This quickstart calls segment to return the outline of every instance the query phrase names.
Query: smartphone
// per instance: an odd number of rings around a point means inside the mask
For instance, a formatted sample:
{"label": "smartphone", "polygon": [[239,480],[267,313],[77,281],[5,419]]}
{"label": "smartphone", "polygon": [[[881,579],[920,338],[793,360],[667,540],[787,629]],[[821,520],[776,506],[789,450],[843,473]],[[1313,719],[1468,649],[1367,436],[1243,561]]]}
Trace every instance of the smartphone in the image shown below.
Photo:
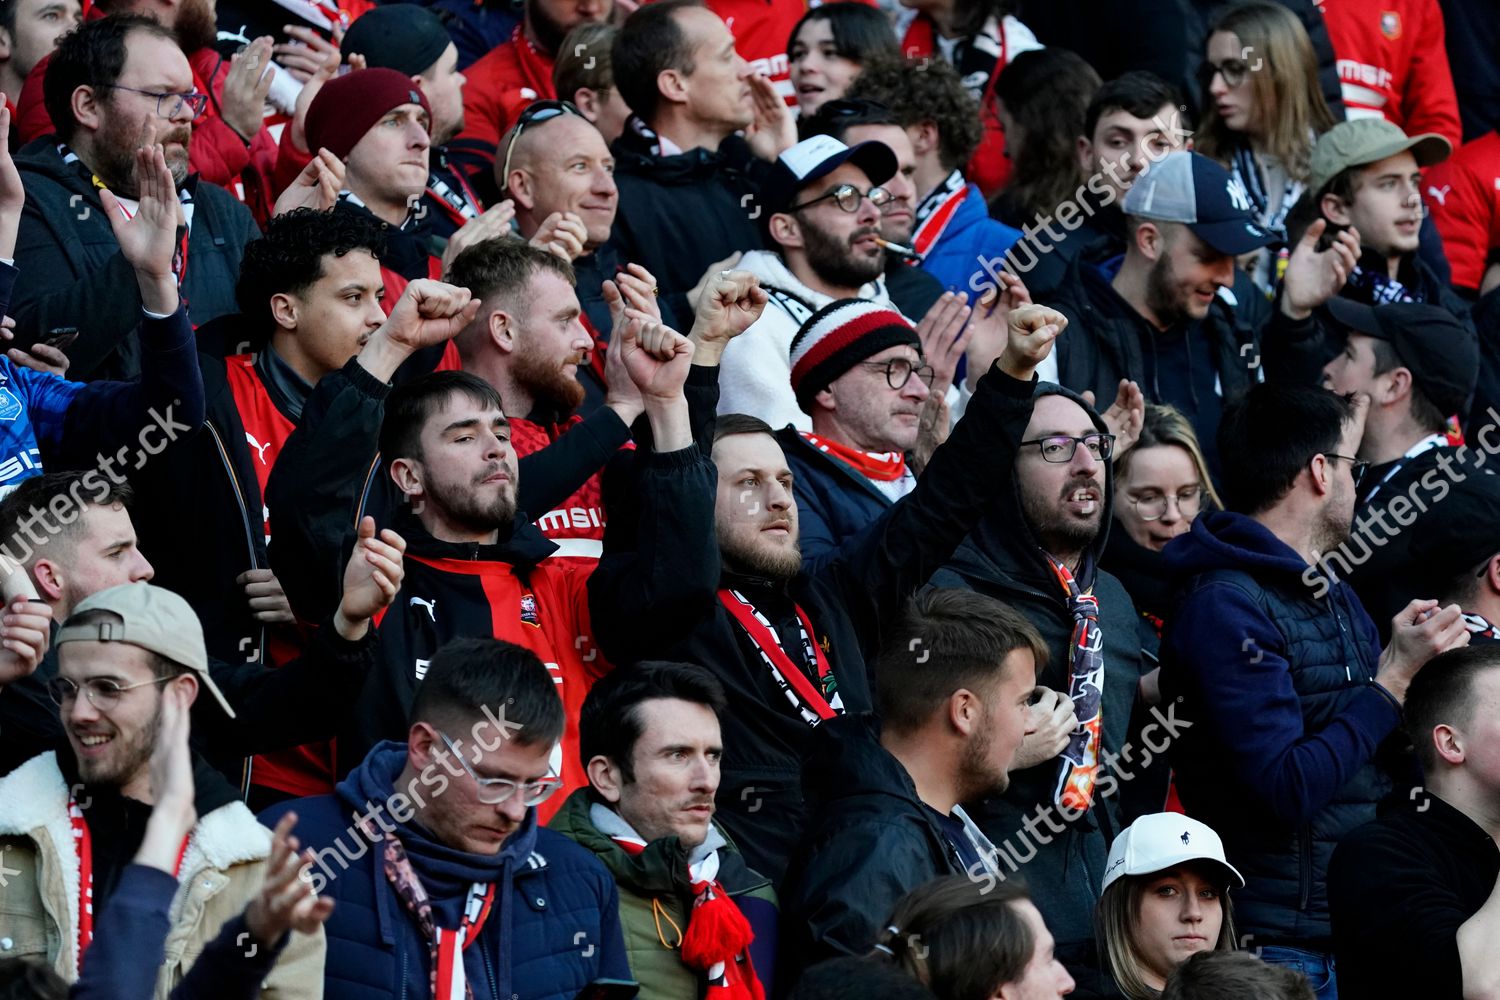
{"label": "smartphone", "polygon": [[640,986],[636,982],[610,979],[598,979],[585,986],[573,1000],[631,1000],[639,994]]}
{"label": "smartphone", "polygon": [[59,351],[64,351],[75,342],[79,335],[77,327],[59,327],[49,331],[47,336],[40,342]]}

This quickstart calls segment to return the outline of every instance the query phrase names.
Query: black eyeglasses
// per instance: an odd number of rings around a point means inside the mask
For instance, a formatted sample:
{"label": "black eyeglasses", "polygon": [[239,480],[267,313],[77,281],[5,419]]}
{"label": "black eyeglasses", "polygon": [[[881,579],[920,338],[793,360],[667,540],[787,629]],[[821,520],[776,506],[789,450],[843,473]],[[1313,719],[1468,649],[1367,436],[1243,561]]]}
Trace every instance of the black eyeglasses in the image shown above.
{"label": "black eyeglasses", "polygon": [[1021,446],[1037,445],[1044,461],[1057,464],[1068,463],[1074,458],[1078,444],[1083,443],[1092,458],[1101,461],[1109,459],[1112,453],[1115,438],[1113,434],[1096,433],[1078,437],[1063,435],[1056,435],[1020,442]]}
{"label": "black eyeglasses", "polygon": [[1350,462],[1351,472],[1354,484],[1359,486],[1371,463],[1367,461],[1361,461],[1352,457],[1333,454],[1324,454],[1325,459],[1336,459]]}
{"label": "black eyeglasses", "polygon": [[506,186],[514,147],[524,129],[531,124],[546,121],[564,114],[569,114],[586,119],[580,110],[571,102],[562,100],[539,100],[531,103],[523,110],[511,132],[504,159],[502,171],[498,179],[502,189]]}
{"label": "black eyeglasses", "polygon": [[1222,75],[1227,87],[1233,88],[1239,86],[1251,71],[1250,65],[1241,59],[1228,59],[1218,63],[1205,60],[1200,66],[1198,72],[1198,80],[1203,90],[1207,91],[1216,75]]}
{"label": "black eyeglasses", "polygon": [[85,680],[81,685],[65,678],[55,677],[46,684],[49,697],[60,707],[73,701],[81,688],[91,704],[96,708],[107,711],[115,706],[123,693],[137,688],[159,684],[172,680],[176,677],[163,677],[124,686],[110,678],[94,678]]}
{"label": "black eyeglasses", "polygon": [[934,380],[935,372],[932,366],[923,364],[919,365],[905,358],[897,358],[882,362],[860,361],[859,366],[872,371],[883,371],[888,385],[893,390],[901,390],[914,375],[930,388]]}
{"label": "black eyeglasses", "polygon": [[807,208],[825,200],[834,200],[840,209],[849,213],[857,212],[863,200],[867,196],[877,208],[884,208],[893,198],[885,188],[877,186],[872,188],[867,192],[862,192],[853,184],[840,184],[831,191],[802,203],[791,205],[787,211],[795,211]]}
{"label": "black eyeglasses", "polygon": [[[156,113],[160,118],[171,119],[177,117],[185,105],[191,110],[195,119],[203,114],[206,109],[209,99],[208,95],[200,93],[160,93],[112,84],[102,84],[102,88],[128,91],[157,99]],[[166,105],[170,98],[171,103]]]}

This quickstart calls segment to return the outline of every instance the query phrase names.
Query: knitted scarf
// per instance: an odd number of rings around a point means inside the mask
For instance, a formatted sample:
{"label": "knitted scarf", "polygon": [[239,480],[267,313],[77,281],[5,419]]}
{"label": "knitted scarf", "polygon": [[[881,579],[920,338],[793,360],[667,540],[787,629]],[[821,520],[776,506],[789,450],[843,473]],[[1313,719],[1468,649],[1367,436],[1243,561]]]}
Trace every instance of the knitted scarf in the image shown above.
{"label": "knitted scarf", "polygon": [[1103,638],[1099,620],[1098,598],[1093,594],[1094,565],[1091,557],[1086,555],[1078,573],[1088,585],[1083,586],[1066,565],[1048,556],[1048,562],[1064,592],[1067,608],[1075,623],[1070,643],[1071,655],[1068,694],[1074,704],[1079,723],[1062,754],[1054,798],[1058,806],[1080,813],[1091,808],[1099,767],[1102,732],[1102,692],[1104,681]]}
{"label": "knitted scarf", "polygon": [[809,432],[801,432],[803,438],[819,450],[839,460],[870,480],[885,482],[894,482],[902,478],[906,471],[906,457],[902,452],[879,453],[866,452],[830,439],[821,438]]}

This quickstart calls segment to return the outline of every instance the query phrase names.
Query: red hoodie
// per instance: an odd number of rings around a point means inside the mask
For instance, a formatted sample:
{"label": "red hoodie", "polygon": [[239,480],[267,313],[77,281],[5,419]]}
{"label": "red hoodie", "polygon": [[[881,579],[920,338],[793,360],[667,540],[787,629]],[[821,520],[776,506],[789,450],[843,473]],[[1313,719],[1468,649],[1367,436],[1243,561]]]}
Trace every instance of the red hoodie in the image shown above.
{"label": "red hoodie", "polygon": [[1427,169],[1424,179],[1424,198],[1439,232],[1451,267],[1453,285],[1476,291],[1480,286],[1491,251],[1500,247],[1500,134],[1492,132],[1458,148],[1451,159]]}

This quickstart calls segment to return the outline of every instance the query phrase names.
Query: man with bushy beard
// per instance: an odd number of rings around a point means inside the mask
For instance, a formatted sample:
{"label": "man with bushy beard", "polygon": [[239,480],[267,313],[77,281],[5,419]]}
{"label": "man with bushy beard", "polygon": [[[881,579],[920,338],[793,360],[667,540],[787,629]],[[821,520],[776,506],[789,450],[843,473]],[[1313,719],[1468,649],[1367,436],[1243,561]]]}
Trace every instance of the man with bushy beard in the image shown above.
{"label": "man with bushy beard", "polygon": [[[631,546],[618,527],[631,524],[609,491],[612,516],[607,550],[591,580],[592,609],[602,651],[616,662],[659,658],[704,664],[720,679],[735,710],[724,715],[722,777],[717,797],[718,818],[754,869],[780,882],[805,830],[804,759],[813,748],[817,728],[838,716],[874,710],[872,666],[883,635],[910,597],[944,562],[1004,490],[1033,404],[1034,373],[1066,323],[1055,311],[1027,304],[1007,310],[1005,346],[982,379],[948,442],[937,448],[911,492],[813,573],[803,572],[793,475],[771,426],[756,417],[725,413],[714,423],[711,448],[718,483],[713,518],[722,567],[705,581],[687,581],[697,591],[668,615],[654,614],[639,589],[635,565],[649,554],[643,545]],[[675,511],[657,511],[659,517],[677,521]]]}
{"label": "man with bushy beard", "polygon": [[[149,18],[122,14],[90,21],[62,39],[45,77],[47,99],[58,133],[25,146],[15,159],[28,196],[17,236],[16,263],[23,273],[12,300],[17,346],[77,334],[67,348],[72,379],[134,378],[140,375],[140,297],[132,268],[113,235],[108,212],[136,213],[140,196],[134,172],[136,150],[152,142],[161,143],[187,223],[173,257],[172,272],[195,325],[237,311],[234,291],[245,244],[260,235],[250,214],[229,192],[190,174],[189,147],[204,97],[195,93],[194,75],[173,34]],[[119,203],[106,210],[99,197],[100,188],[111,190]]]}

